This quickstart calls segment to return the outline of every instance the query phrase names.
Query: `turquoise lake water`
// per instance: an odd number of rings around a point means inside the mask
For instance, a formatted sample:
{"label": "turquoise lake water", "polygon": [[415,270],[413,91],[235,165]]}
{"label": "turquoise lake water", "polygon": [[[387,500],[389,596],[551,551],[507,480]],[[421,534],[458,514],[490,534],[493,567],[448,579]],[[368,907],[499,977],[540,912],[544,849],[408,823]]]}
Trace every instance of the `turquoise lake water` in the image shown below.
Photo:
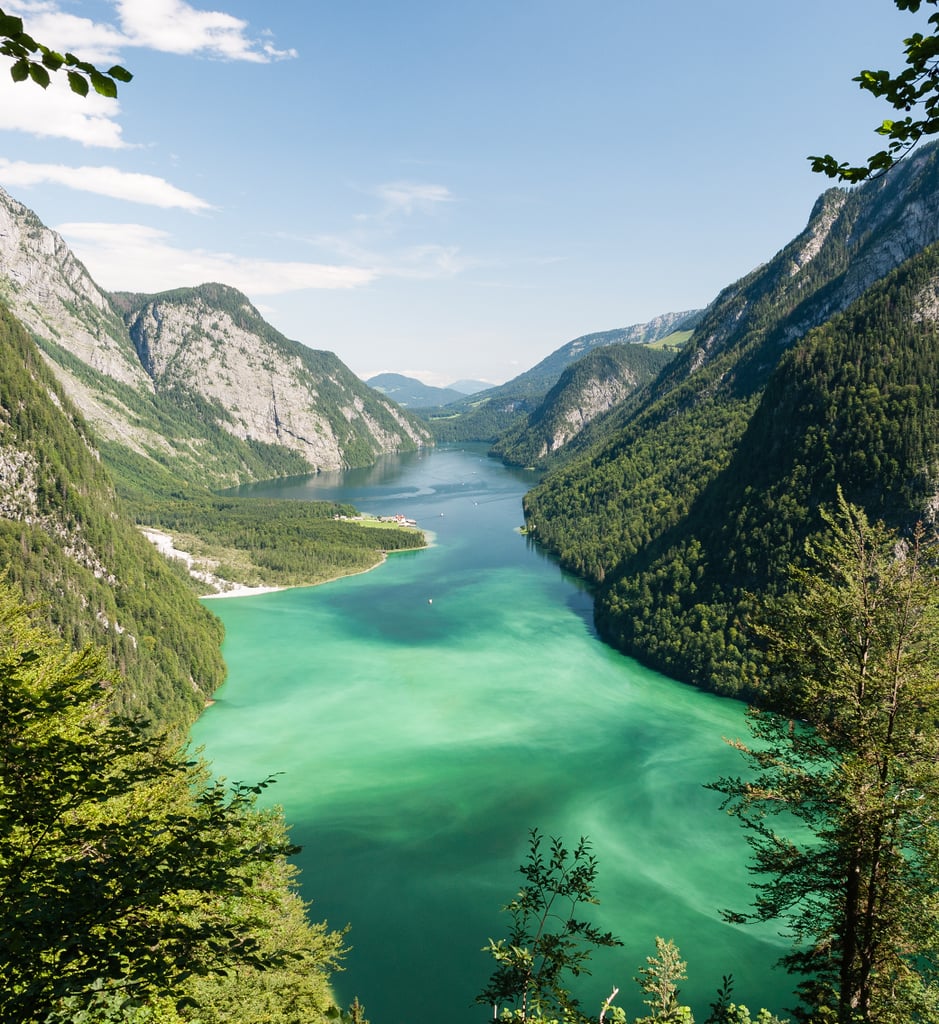
{"label": "turquoise lake water", "polygon": [[507,469],[478,451],[441,449],[384,460],[372,469],[254,487],[253,494],[350,501],[366,513],[407,515],[435,536],[432,548],[394,555],[372,572],[313,587],[209,603],[225,624],[229,678],[192,731],[221,776],[251,782],[282,771],[269,799],[285,807],[313,917],[351,928],[346,971],[336,977],[337,994],[346,1004],[357,994],[373,1024],[413,1024],[439,1015],[452,1022],[484,1022],[491,1012],[471,1005],[494,965],[481,950],[488,937],[504,936],[509,919],[498,910],[517,890],[531,826],[574,844],[579,835],[589,835],[599,862],[597,923],[621,936],[625,947],[595,956],[592,976],[577,988],[591,1012],[617,984],[630,1016],[644,1009],[633,978],[659,935],[676,940],[690,971],[681,993],[703,1021],[723,974],[734,974],[736,1001],[778,1010],[791,1004],[792,980],[771,966],[788,947],[771,926],[758,930],[723,924],[719,911],[749,906],[747,848],[739,827],[718,809],[719,797],[701,784],[744,767],[722,738],[746,735],[742,705],[696,691],[642,668],[596,639],[588,593],[520,533],[522,496],[535,478]]}

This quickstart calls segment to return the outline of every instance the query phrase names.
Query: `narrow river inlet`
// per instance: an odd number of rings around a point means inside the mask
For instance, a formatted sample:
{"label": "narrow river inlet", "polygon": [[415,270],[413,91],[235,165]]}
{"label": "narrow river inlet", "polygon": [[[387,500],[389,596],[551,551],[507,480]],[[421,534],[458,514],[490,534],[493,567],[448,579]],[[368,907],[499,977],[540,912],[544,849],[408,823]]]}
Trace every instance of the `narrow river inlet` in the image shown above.
{"label": "narrow river inlet", "polygon": [[745,928],[722,922],[721,909],[745,910],[750,904],[744,835],[703,783],[743,770],[743,760],[722,739],[746,735],[743,704],[705,694],[649,671],[605,646],[593,633],[590,595],[520,532],[522,495],[536,480],[487,458],[481,450],[444,448],[384,460],[371,469],[261,485],[240,492],[310,500],[343,500],[373,514],[403,514],[433,535],[430,549],[395,554],[374,571],[314,587],[210,602],[225,624],[229,678],[193,729],[192,744],[202,746],[217,775],[250,783],[283,772],[264,798],[285,808],[313,918],[350,929],[346,970],[335,977],[336,994],[346,1005],[358,995],[372,1024],[414,1024],[432,1019],[483,1024],[492,1010],[471,1004],[495,966],[481,950],[488,938],[506,935],[509,916],[499,912],[520,886],[530,828],[565,838],[569,847],[586,834],[598,859],[598,906],[583,914],[620,937],[625,946],[598,954],[576,988],[586,1013],[594,1013],[615,984],[630,1017],[644,1010],[634,977],[659,936],[676,941],[689,968],[680,993],[703,1021],[723,975],[733,974],[735,1001],[780,1012],[792,1004],[792,980],[772,965],[788,946],[773,927]]}

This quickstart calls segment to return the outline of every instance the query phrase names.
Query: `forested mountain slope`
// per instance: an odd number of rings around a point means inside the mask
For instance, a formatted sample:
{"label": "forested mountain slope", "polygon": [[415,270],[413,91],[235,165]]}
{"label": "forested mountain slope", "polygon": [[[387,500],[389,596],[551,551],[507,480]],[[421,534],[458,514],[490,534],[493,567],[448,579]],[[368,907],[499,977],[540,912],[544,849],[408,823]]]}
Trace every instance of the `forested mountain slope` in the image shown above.
{"label": "forested mountain slope", "polygon": [[619,567],[616,578],[599,589],[597,621],[605,636],[663,669],[725,692],[735,692],[741,680],[750,693],[764,685],[760,664],[742,627],[754,594],[764,600],[779,594],[790,562],[799,562],[805,538],[820,526],[819,506],[833,505],[839,486],[848,500],[903,531],[918,519],[934,522],[939,484],[939,331],[937,325],[939,286],[939,248],[934,246],[910,260],[846,311],[812,332],[784,357],[771,379],[728,465],[702,492],[684,521]]}
{"label": "forested mountain slope", "polygon": [[0,303],[0,565],[7,579],[40,609],[49,626],[76,647],[91,641],[103,647],[124,678],[115,694],[116,710],[147,713],[167,727],[188,725],[223,678],[224,669],[219,649],[222,633],[220,622],[199,604],[185,571],[163,559],[135,528],[117,500],[110,481],[82,419],[62,391],[29,335]]}
{"label": "forested mountain slope", "polygon": [[520,423],[500,437],[490,452],[509,464],[524,466],[542,466],[598,416],[614,407],[643,385],[649,383],[675,355],[671,350],[632,344],[616,343],[591,350],[566,369],[539,406]]}
{"label": "forested mountain slope", "polygon": [[184,479],[218,486],[278,475],[369,464],[379,453],[414,449],[431,437],[423,424],[362,383],[332,353],[315,351],[283,337],[266,322],[241,293],[220,284],[153,295],[108,295],[96,285],[59,236],[41,224],[35,214],[0,190],[0,297],[35,337],[64,389],[100,438],[118,444],[156,467],[168,467]]}
{"label": "forested mountain slope", "polygon": [[[563,345],[533,367],[504,384],[475,394],[437,410],[429,410],[425,413],[438,439],[452,441],[463,440],[494,441],[508,431],[523,430],[527,415],[535,412],[566,369],[592,351],[614,344],[648,346],[681,331],[690,330],[699,321],[701,310],[662,314],[648,322],[624,328],[581,336]],[[639,374],[646,364],[643,358],[635,356]]]}
{"label": "forested mountain slope", "polygon": [[[767,461],[767,450],[737,452],[761,402],[781,402],[777,390],[763,394],[782,356],[811,329],[831,319],[902,262],[939,237],[939,174],[936,148],[929,147],[885,177],[855,191],[829,190],[817,203],[806,230],[765,265],[721,293],[708,310],[689,344],[642,396],[605,417],[605,435],[591,449],[547,477],[526,499],[526,513],[541,542],[560,555],[563,564],[598,584],[597,621],[604,636],[631,653],[688,681],[729,692],[740,686],[740,663],[748,658],[736,600],[698,594],[704,580],[720,580],[726,563],[734,572],[747,565],[745,586],[758,594],[772,588],[778,566],[790,556],[781,541],[792,541],[808,527],[798,517],[799,499],[808,464],[792,467],[792,479],[779,461]],[[869,392],[860,367],[857,394],[838,393],[828,420],[813,428],[859,441],[863,416],[884,416],[891,447],[868,466],[869,477],[848,495],[871,503],[879,487],[882,507],[897,522],[922,514],[928,484],[898,486],[898,480],[932,479],[935,437],[926,429],[922,450],[915,454],[901,443],[897,409]],[[745,549],[764,551],[765,562],[740,560],[739,539],[702,551],[701,524],[729,523],[736,513],[729,496],[733,487],[744,487],[755,465],[773,476],[759,485],[776,499],[768,498],[772,527],[762,539],[749,511],[744,518]],[[929,303],[908,302],[902,314],[887,301],[881,316],[886,323],[880,356],[892,374],[913,363],[927,373],[930,359],[903,355]],[[828,494],[837,482],[849,483],[861,457],[853,447],[829,467]],[[894,389],[923,387],[916,374],[892,382]],[[920,390],[921,423],[929,423],[931,399]],[[781,455],[799,448],[793,438],[769,450]],[[845,351],[833,349],[832,360],[850,358]],[[746,682],[752,685],[757,669],[752,666]]]}

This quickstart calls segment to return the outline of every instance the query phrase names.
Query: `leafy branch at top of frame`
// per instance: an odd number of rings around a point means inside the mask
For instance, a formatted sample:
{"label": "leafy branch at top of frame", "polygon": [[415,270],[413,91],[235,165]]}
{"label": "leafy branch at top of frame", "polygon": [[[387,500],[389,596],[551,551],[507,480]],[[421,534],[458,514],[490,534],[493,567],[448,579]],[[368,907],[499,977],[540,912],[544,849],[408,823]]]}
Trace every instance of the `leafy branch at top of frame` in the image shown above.
{"label": "leafy branch at top of frame", "polygon": [[[853,79],[861,89],[887,101],[890,106],[907,115],[897,119],[887,118],[874,130],[888,140],[887,147],[870,156],[865,164],[853,166],[830,155],[808,157],[813,171],[851,184],[881,176],[906,155],[922,138],[939,132],[939,13],[933,13],[927,21],[933,30],[927,34],[915,33],[904,40],[905,68],[895,76],[886,70],[863,70]],[[916,13],[922,5],[922,0],[893,0],[898,9]],[[939,0],[925,0],[932,5],[938,4]],[[910,116],[915,111],[923,116]]]}
{"label": "leafy branch at top of frame", "polygon": [[9,72],[14,82],[30,80],[44,89],[48,87],[51,81],[50,72],[55,73],[65,68],[70,90],[83,97],[87,96],[91,87],[99,95],[109,98],[117,98],[117,82],[129,83],[134,75],[121,65],[114,65],[105,72],[69,52],[62,54],[35,40],[24,31],[22,19],[7,14],[0,8],[0,54],[12,60]]}

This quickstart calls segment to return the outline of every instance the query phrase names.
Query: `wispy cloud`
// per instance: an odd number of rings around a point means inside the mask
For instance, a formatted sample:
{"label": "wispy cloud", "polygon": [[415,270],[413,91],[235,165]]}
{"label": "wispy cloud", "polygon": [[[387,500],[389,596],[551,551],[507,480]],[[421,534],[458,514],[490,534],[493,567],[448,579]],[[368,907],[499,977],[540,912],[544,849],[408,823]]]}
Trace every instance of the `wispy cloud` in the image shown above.
{"label": "wispy cloud", "polygon": [[466,258],[459,246],[430,243],[406,246],[390,244],[376,244],[376,240],[360,228],[346,235],[336,234],[305,237],[284,233],[277,236],[296,242],[302,242],[323,253],[328,252],[351,264],[370,267],[378,276],[430,280],[450,277],[479,265],[478,261]]}
{"label": "wispy cloud", "polygon": [[364,286],[379,276],[375,270],[359,267],[290,261],[247,259],[228,253],[183,249],[173,245],[167,232],[146,225],[103,223],[65,223],[56,228],[87,267],[97,282],[106,289],[152,292],[216,281],[236,287],[250,296],[282,294],[295,291],[323,289],[349,289]]}
{"label": "wispy cloud", "polygon": [[434,213],[444,205],[455,202],[456,198],[447,187],[439,184],[408,181],[397,181],[378,185],[364,190],[367,194],[380,200],[380,205],[377,210],[358,214],[356,220],[363,224],[393,222],[397,219],[419,213],[427,215]]}
{"label": "wispy cloud", "polygon": [[392,254],[384,267],[384,273],[388,276],[416,279],[435,279],[452,277],[470,268],[474,263],[463,255],[459,247],[429,243],[409,247]]}
{"label": "wispy cloud", "polygon": [[345,232],[307,236],[288,235],[284,236],[309,245],[313,250],[358,266],[368,266],[381,278],[435,279],[450,278],[478,264],[466,257],[459,246],[430,242],[404,242],[403,237],[421,230],[408,219],[415,213],[431,214],[442,205],[458,201],[449,188],[440,184],[409,181],[399,181],[377,185],[361,190],[382,201],[377,212],[355,215],[355,226]]}
{"label": "wispy cloud", "polygon": [[428,183],[408,182],[384,183],[375,189],[375,194],[385,203],[385,212],[397,212],[408,214],[415,212],[429,212],[440,204],[454,202],[454,195],[443,185]]}
{"label": "wispy cloud", "polygon": [[196,195],[177,188],[164,179],[146,174],[126,172],[112,166],[86,166],[72,167],[59,164],[37,164],[0,158],[0,182],[7,186],[28,187],[48,183],[58,184],[72,189],[163,208],[180,208],[195,212],[212,209],[210,204]]}

